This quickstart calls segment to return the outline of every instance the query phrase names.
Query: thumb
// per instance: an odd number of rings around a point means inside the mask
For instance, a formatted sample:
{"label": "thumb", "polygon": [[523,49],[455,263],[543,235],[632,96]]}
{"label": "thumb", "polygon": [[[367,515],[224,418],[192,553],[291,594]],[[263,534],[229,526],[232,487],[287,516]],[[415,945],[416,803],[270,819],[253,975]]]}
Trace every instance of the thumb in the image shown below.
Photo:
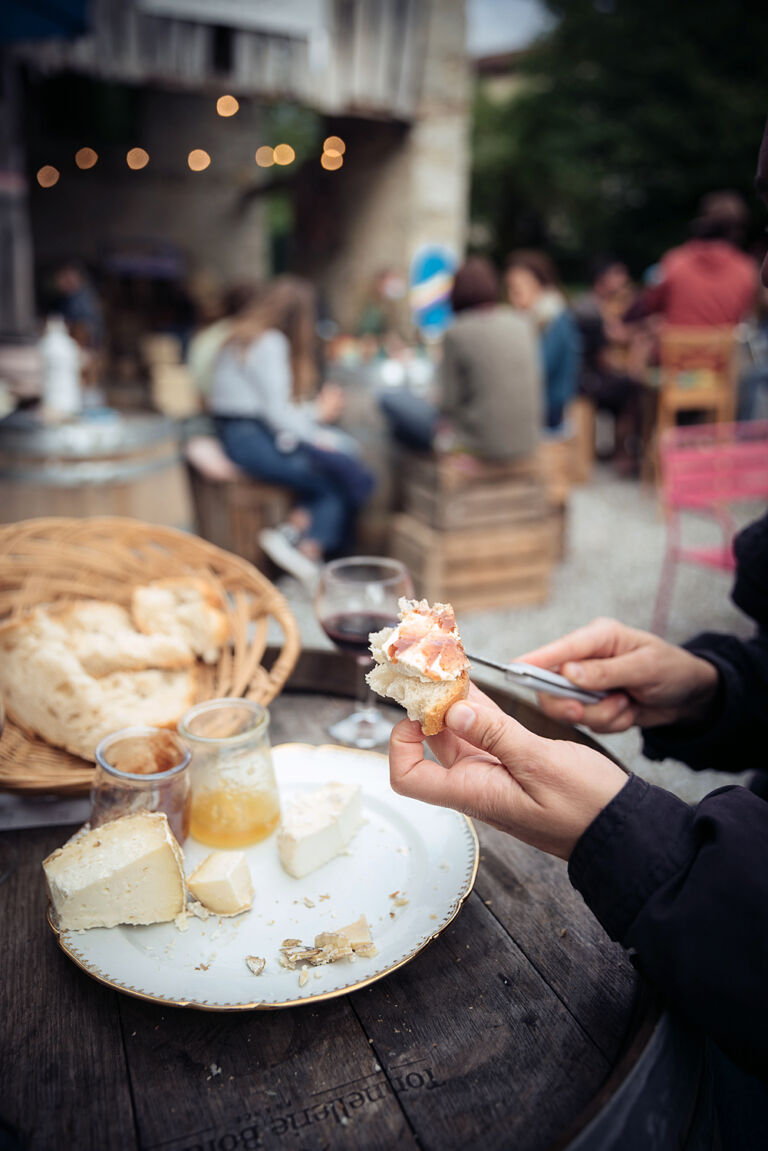
{"label": "thumb", "polygon": [[446,727],[456,735],[478,748],[490,752],[508,769],[518,766],[532,751],[536,738],[524,727],[491,702],[459,701],[450,708],[445,717]]}

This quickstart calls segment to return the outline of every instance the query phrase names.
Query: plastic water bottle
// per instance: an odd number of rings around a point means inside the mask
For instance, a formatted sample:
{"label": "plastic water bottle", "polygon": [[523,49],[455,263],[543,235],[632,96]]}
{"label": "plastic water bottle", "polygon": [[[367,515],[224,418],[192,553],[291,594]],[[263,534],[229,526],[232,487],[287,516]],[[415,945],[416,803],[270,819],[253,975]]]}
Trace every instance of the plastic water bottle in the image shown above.
{"label": "plastic water bottle", "polygon": [[82,400],[80,378],[80,349],[69,333],[62,317],[52,316],[47,320],[44,334],[39,344],[43,363],[43,396],[44,408],[52,414],[62,417],[74,416],[82,410]]}

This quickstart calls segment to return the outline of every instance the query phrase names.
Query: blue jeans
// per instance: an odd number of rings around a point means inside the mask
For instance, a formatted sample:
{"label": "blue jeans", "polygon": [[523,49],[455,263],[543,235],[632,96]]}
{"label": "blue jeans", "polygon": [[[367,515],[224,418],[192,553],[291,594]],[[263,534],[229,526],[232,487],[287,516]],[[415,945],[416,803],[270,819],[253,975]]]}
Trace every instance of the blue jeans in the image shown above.
{"label": "blue jeans", "polygon": [[379,405],[388,423],[394,439],[405,446],[419,450],[430,451],[439,420],[439,412],[435,405],[405,389],[379,392],[378,399]]}
{"label": "blue jeans", "polygon": [[302,443],[290,451],[280,451],[270,430],[258,420],[239,418],[215,418],[217,430],[229,458],[250,475],[265,482],[281,485],[296,493],[299,506],[307,510],[311,523],[307,536],[318,543],[324,556],[337,554],[352,545],[354,532],[354,513],[367,499],[374,487],[374,476],[360,462],[343,453],[326,451]]}

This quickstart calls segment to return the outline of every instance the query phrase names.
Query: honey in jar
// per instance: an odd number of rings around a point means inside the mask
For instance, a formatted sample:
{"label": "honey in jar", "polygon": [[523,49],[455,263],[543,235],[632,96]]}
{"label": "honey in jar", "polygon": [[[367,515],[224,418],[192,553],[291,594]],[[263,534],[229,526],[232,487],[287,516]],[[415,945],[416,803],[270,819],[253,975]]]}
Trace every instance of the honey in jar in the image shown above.
{"label": "honey in jar", "polygon": [[267,710],[256,702],[242,699],[221,699],[198,705],[185,715],[179,726],[179,732],[192,749],[192,794],[190,816],[190,835],[207,846],[226,849],[247,847],[264,839],[276,829],[280,820],[280,807],[268,735],[269,716]]}

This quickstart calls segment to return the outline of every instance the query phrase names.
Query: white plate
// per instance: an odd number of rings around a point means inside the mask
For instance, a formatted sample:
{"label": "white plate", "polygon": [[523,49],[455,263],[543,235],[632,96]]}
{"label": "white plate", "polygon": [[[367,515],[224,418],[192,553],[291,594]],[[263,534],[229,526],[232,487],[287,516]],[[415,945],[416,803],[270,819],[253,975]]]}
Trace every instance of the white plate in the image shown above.
{"label": "white plate", "polygon": [[[387,758],[381,754],[339,747],[284,744],[272,749],[281,800],[331,781],[361,784],[365,822],[350,844],[348,855],[340,856],[301,880],[285,874],[278,858],[275,835],[246,851],[256,893],[252,910],[236,918],[189,919],[186,931],[180,931],[173,923],[58,932],[59,945],[74,962],[102,983],[137,997],[163,1003],[213,1010],[237,1010],[284,1007],[330,998],[366,986],[406,963],[453,920],[472,888],[478,865],[478,841],[472,822],[461,814],[398,796],[390,789]],[[299,986],[299,970],[286,970],[278,964],[280,942],[295,937],[312,946],[315,934],[354,922],[362,913],[367,917],[378,953],[375,957],[348,959],[310,969],[306,985]],[[189,872],[212,850],[189,838],[184,845],[185,867]],[[262,975],[254,976],[245,965],[246,954],[267,959]]]}

